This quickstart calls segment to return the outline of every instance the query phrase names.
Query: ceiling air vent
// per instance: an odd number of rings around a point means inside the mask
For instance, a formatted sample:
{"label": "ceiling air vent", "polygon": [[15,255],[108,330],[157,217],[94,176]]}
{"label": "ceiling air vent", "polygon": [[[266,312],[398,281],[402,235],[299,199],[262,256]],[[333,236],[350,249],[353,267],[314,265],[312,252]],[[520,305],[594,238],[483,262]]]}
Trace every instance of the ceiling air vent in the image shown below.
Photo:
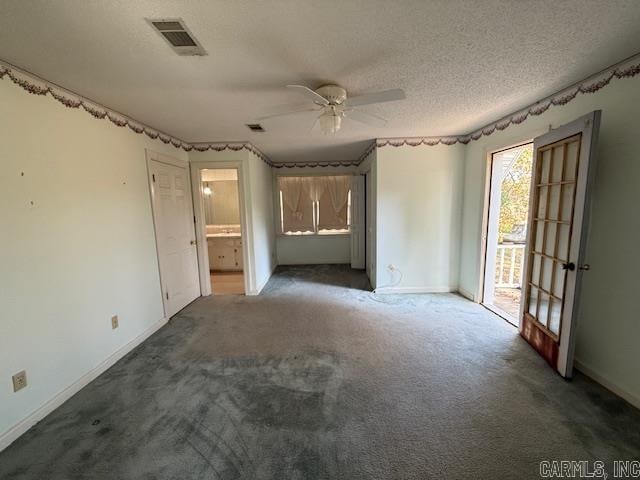
{"label": "ceiling air vent", "polygon": [[186,27],[182,19],[147,19],[147,21],[152,27],[171,47],[178,55],[193,56],[197,56],[206,55],[206,52],[194,36]]}
{"label": "ceiling air vent", "polygon": [[261,124],[247,124],[246,126],[253,132],[263,132],[265,131]]}

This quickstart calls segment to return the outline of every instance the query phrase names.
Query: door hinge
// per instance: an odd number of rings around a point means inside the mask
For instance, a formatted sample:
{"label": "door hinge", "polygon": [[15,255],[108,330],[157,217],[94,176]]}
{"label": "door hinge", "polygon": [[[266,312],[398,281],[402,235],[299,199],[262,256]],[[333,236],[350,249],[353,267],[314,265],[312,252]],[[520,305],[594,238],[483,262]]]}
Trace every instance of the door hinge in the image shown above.
{"label": "door hinge", "polygon": [[166,291],[165,296],[168,301],[169,299],[169,295],[168,291]]}
{"label": "door hinge", "polygon": [[193,219],[194,225],[196,222],[196,217],[194,214]]}
{"label": "door hinge", "polygon": [[156,182],[155,175],[156,174],[152,174],[152,180],[154,184]]}

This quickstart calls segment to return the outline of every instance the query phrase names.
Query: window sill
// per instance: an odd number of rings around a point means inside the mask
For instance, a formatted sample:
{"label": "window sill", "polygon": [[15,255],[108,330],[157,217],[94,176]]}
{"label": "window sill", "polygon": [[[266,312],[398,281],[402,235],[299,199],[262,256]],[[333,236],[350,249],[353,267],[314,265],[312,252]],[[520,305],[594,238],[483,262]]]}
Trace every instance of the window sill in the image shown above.
{"label": "window sill", "polygon": [[280,237],[294,238],[301,237],[305,238],[306,237],[323,237],[344,236],[352,234],[350,231],[345,231],[343,232],[337,232],[315,233],[278,233],[277,235]]}

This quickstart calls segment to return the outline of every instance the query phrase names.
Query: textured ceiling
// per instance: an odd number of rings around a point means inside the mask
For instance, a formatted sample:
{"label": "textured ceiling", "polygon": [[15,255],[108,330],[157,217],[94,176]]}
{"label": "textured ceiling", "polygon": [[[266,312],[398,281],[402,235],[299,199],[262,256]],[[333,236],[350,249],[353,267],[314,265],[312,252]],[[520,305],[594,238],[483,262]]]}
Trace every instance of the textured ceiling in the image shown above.
{"label": "textured ceiling", "polygon": [[[229,141],[250,141],[275,161],[337,161],[357,159],[373,138],[463,134],[481,126],[640,51],[640,1],[544,0],[444,0],[434,1],[322,0],[223,1],[201,0],[167,1],[157,0],[1,0],[0,5],[0,58],[188,142]],[[407,100],[363,108],[389,119],[387,128],[369,127],[347,121],[335,138],[311,130],[315,118],[311,113],[262,122],[267,132],[253,134],[244,126],[277,105],[303,103],[302,97],[282,87],[289,83],[302,83],[314,88],[329,82],[343,85],[352,96],[381,89],[404,88]],[[209,54],[204,57],[180,57],[145,23],[145,17],[181,17]]]}

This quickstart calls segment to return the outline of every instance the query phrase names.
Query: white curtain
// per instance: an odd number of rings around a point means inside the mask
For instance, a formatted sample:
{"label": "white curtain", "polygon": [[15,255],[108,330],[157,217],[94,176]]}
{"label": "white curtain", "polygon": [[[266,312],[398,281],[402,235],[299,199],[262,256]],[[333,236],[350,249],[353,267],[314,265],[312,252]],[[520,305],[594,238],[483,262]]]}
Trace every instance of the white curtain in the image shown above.
{"label": "white curtain", "polygon": [[323,177],[317,177],[322,190],[318,196],[319,201],[318,230],[343,230],[348,228],[347,216],[348,202],[348,197],[350,189],[350,176],[327,176]]}
{"label": "white curtain", "polygon": [[343,230],[348,228],[347,220],[348,198],[350,187],[350,176],[341,176],[287,177],[278,177],[278,183],[279,189],[282,194],[282,232],[316,232],[320,230]]}
{"label": "white curtain", "polygon": [[279,189],[282,195],[282,226],[283,232],[301,232],[314,231],[313,201],[311,196],[312,188],[310,177],[278,177]]}

